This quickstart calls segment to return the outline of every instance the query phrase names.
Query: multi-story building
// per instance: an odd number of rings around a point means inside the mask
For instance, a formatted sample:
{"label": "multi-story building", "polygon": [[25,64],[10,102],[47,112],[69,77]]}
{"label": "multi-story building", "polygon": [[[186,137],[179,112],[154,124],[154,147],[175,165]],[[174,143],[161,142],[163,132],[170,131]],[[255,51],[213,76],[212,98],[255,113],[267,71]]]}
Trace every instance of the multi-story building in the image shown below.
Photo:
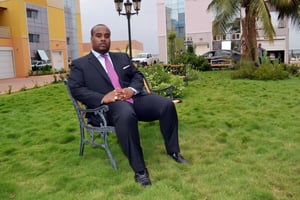
{"label": "multi-story building", "polygon": [[80,7],[79,0],[2,0],[0,3],[0,78],[26,77],[31,69],[31,63],[36,60],[50,61],[54,70],[57,71],[68,68],[68,59],[78,57],[83,54],[82,49],[81,19],[80,14]]}
{"label": "multi-story building", "polygon": [[261,24],[257,23],[257,31],[258,35],[257,39],[257,43],[261,43],[262,47],[267,50],[269,56],[271,60],[277,58],[286,63],[290,62],[289,61],[289,20],[290,19],[286,18],[282,20],[278,20],[278,13],[273,7],[269,7],[272,23],[276,34],[273,42],[270,42],[268,38],[264,37],[264,32]]}
{"label": "multi-story building", "polygon": [[[212,31],[213,14],[207,10],[210,0],[157,0],[158,31],[159,55],[160,60],[166,63],[168,62],[168,34],[172,32],[176,33],[176,41],[177,51],[181,49],[177,48],[184,48],[188,45],[193,45],[196,54],[200,55],[210,50],[222,49],[223,48],[232,49],[240,51],[240,40],[242,30],[239,25],[226,34],[225,35],[213,36]],[[269,58],[280,57],[283,62],[288,62],[289,26],[288,19],[279,21],[277,21],[277,14],[274,9],[270,8],[273,25],[275,29],[276,35],[273,42],[271,42],[266,38],[264,38],[262,29],[258,25],[258,36],[257,41],[268,51]],[[236,19],[240,19],[238,15]]]}

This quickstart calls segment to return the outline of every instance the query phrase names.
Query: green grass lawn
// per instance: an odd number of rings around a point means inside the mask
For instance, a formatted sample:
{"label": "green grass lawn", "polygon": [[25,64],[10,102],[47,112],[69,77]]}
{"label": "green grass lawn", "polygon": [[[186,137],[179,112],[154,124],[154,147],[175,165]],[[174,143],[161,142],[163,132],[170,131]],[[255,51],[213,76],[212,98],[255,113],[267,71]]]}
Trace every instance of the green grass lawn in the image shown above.
{"label": "green grass lawn", "polygon": [[140,123],[141,140],[152,183],[151,188],[143,188],[134,182],[132,171],[114,136],[110,136],[111,147],[119,169],[114,171],[104,151],[87,145],[83,157],[78,156],[79,150],[79,129],[76,116],[63,83],[54,84],[8,95],[0,95],[0,199],[17,199],[23,200],[48,199],[81,200],[124,199],[175,200],[179,199],[216,200],[300,200],[300,78],[292,78],[288,80],[274,81],[230,80],[230,71],[212,71],[210,72],[201,72],[199,80],[190,82],[184,92],[183,103],[176,105],[178,110],[181,148],[182,154],[194,164],[190,166],[178,164],[168,157],[165,152],[162,138],[159,131],[158,122]]}

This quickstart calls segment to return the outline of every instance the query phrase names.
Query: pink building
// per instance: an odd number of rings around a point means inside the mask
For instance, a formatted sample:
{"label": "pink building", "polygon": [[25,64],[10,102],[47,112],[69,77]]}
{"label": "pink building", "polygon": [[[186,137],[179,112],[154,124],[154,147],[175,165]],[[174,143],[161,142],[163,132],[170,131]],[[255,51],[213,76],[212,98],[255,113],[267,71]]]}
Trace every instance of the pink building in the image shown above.
{"label": "pink building", "polygon": [[185,12],[186,36],[187,40],[191,40],[192,41],[195,48],[195,54],[200,55],[212,49],[212,22],[213,18],[211,14],[207,10],[208,4],[209,6],[210,1],[204,0],[186,0],[185,3]]}
{"label": "pink building", "polygon": [[167,43],[167,39],[168,31],[176,30],[177,37],[182,37],[182,41],[185,45],[189,44],[193,44],[196,54],[200,55],[210,50],[212,45],[212,18],[211,14],[207,10],[208,5],[211,1],[203,0],[179,0],[174,3],[174,1],[164,0],[157,0],[158,26],[159,56],[160,61],[167,63],[168,62]]}

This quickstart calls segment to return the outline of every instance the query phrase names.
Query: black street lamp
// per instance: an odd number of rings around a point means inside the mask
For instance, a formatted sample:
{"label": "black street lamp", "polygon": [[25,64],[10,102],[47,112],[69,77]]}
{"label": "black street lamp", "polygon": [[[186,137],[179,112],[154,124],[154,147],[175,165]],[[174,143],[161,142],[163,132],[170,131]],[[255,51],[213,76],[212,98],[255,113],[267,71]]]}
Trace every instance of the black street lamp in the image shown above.
{"label": "black street lamp", "polygon": [[[129,48],[130,58],[132,58],[132,51],[131,36],[131,32],[130,19],[131,15],[138,15],[138,13],[140,9],[141,4],[141,0],[132,0],[132,2],[131,2],[128,0],[124,3],[125,9],[125,13],[121,13],[123,5],[123,0],[114,0],[116,11],[120,14],[118,15],[123,15],[127,16],[128,26],[128,30],[129,44]],[[133,1],[133,5],[134,9],[136,12],[131,12],[132,4]]]}

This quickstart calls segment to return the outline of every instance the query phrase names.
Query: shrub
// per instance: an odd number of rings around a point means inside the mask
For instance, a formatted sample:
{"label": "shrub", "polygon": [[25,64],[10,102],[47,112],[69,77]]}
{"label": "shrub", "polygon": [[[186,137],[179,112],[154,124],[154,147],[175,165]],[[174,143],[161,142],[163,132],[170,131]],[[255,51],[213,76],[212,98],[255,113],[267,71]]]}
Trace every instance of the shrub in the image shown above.
{"label": "shrub", "polygon": [[174,61],[174,64],[178,64],[191,65],[192,68],[196,70],[205,71],[210,69],[210,65],[209,65],[208,61],[201,56],[198,56],[192,53],[183,53],[185,54],[178,55]]}
{"label": "shrub", "polygon": [[176,65],[172,64],[163,64],[164,69],[165,71],[174,75],[185,76],[186,74],[186,66],[183,64]]}
{"label": "shrub", "polygon": [[211,67],[208,61],[202,56],[198,56],[197,55],[196,64],[194,68],[195,69],[201,71],[206,71],[211,70]]}
{"label": "shrub", "polygon": [[30,76],[47,75],[52,74],[54,73],[52,69],[52,66],[51,65],[47,65],[41,68],[39,68],[35,66],[32,67],[32,71],[31,69],[28,73],[29,77]]}
{"label": "shrub", "polygon": [[182,76],[173,75],[169,72],[166,71],[164,67],[160,64],[155,64],[150,67],[142,67],[138,69],[144,74],[152,89],[160,89],[165,88],[171,85],[175,85],[175,91],[174,89],[172,93],[174,97],[182,97],[184,87],[184,83],[183,78]]}
{"label": "shrub", "polygon": [[45,65],[42,69],[42,71],[47,72],[52,72],[52,66],[50,65]]}
{"label": "shrub", "polygon": [[298,76],[299,74],[300,67],[298,65],[294,64],[289,64],[291,65],[284,65],[284,69],[290,74],[294,76]]}
{"label": "shrub", "polygon": [[257,66],[253,62],[249,61],[241,60],[238,67],[237,71],[233,72],[231,76],[232,79],[245,78],[249,79],[264,80],[280,80],[289,78],[289,73],[283,68],[285,68],[285,64],[283,63],[279,64],[279,62],[275,62],[271,63],[270,61],[266,60],[263,61],[261,65]]}
{"label": "shrub", "polygon": [[184,84],[183,77],[174,75],[172,75],[170,80],[171,80],[170,84],[175,86],[175,90],[174,88],[172,95],[173,94],[174,97],[183,97],[183,91],[185,87]]}
{"label": "shrub", "polygon": [[288,77],[288,72],[284,71],[284,70],[281,64],[272,65],[271,63],[265,63],[261,65],[260,65],[254,73],[254,78],[260,80],[276,80],[287,79]]}
{"label": "shrub", "polygon": [[245,60],[241,60],[236,67],[237,67],[237,71],[235,71],[231,74],[231,78],[234,79],[242,79],[240,78],[254,79],[254,73],[256,69],[254,66],[253,62]]}
{"label": "shrub", "polygon": [[163,83],[170,83],[171,75],[171,74],[166,71],[165,70],[163,66],[159,64],[155,64],[150,67],[143,67],[138,69],[142,72],[143,72],[146,77],[148,81],[151,85],[153,88],[158,86],[162,84]]}
{"label": "shrub", "polygon": [[191,64],[187,64],[186,66],[187,74],[186,72],[187,80],[189,81],[198,80],[199,78],[199,74],[197,70],[193,69]]}

